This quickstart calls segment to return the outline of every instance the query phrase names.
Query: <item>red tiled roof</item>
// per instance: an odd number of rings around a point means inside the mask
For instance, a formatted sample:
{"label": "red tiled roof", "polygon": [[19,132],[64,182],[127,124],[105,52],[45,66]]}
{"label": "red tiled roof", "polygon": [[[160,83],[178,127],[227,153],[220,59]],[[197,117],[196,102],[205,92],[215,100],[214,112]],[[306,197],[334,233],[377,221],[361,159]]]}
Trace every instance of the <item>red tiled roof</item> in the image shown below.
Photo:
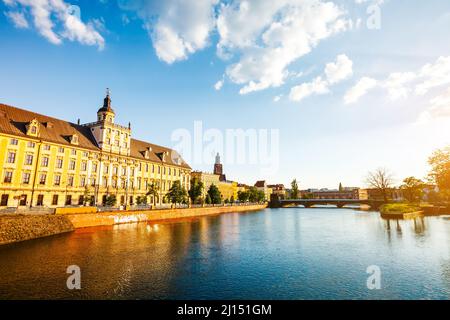
{"label": "red tiled roof", "polygon": [[[36,113],[4,104],[0,104],[0,133],[9,134],[14,136],[32,138],[26,134],[26,125],[30,122],[35,119],[40,122],[39,135],[39,139],[44,141],[73,146],[68,139],[75,134],[78,136],[78,147],[100,151],[100,149],[95,140],[89,127],[76,124]],[[166,154],[164,163],[171,165],[184,167],[190,169],[189,165],[185,162],[177,152],[169,148],[134,139],[131,139],[131,157],[143,160],[150,160],[156,162],[161,162],[163,157],[162,155],[165,151]],[[145,151],[151,148],[148,159],[145,158]]]}

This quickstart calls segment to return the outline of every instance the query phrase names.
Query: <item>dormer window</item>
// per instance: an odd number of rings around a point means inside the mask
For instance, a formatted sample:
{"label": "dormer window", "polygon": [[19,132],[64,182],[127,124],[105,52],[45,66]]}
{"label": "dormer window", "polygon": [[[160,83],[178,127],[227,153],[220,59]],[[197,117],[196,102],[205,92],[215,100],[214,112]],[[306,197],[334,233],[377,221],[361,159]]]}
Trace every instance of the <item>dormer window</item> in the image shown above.
{"label": "dormer window", "polygon": [[70,143],[76,145],[78,145],[79,141],[78,135],[76,134],[72,134],[74,135],[71,135],[69,139],[70,139]]}
{"label": "dormer window", "polygon": [[36,136],[35,137],[39,135],[39,122],[36,120],[38,119],[34,119],[29,123],[28,123],[26,127],[27,133],[27,135],[34,136]]}

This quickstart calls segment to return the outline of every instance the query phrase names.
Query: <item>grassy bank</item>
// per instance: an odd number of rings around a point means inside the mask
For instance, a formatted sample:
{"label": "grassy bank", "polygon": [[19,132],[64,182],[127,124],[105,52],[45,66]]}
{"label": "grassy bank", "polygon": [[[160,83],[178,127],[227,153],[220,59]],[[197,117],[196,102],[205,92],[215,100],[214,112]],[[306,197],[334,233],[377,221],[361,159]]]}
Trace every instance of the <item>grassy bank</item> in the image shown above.
{"label": "grassy bank", "polygon": [[421,209],[419,206],[411,204],[405,203],[394,203],[392,204],[386,204],[380,207],[380,211],[383,213],[410,213],[420,211]]}

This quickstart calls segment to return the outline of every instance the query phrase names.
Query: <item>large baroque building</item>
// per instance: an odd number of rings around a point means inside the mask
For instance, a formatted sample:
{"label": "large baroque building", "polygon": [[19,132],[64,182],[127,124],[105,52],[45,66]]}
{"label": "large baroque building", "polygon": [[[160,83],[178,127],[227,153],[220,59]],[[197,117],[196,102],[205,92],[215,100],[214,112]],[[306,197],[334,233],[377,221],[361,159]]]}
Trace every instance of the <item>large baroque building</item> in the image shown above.
{"label": "large baroque building", "polygon": [[[118,205],[134,205],[138,197],[146,197],[149,203],[162,203],[165,195],[174,181],[179,180],[185,188],[189,189],[191,168],[176,151],[160,146],[132,138],[131,125],[123,126],[115,123],[115,113],[111,105],[109,91],[104,99],[103,105],[97,112],[97,121],[88,124],[72,123],[3,104],[0,104],[0,208],[11,207],[40,206],[55,207],[69,205],[82,205],[87,203],[101,205],[110,196],[115,195]],[[156,196],[146,196],[150,184],[156,185],[158,191]]]}

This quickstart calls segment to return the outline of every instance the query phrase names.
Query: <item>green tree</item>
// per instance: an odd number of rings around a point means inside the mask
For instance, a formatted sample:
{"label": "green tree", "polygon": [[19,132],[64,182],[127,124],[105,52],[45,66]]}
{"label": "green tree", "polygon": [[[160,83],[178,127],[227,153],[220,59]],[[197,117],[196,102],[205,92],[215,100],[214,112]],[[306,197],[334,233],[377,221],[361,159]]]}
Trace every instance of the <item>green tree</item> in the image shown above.
{"label": "green tree", "polygon": [[244,190],[245,191],[238,191],[238,198],[240,202],[247,202],[249,199],[249,192]]}
{"label": "green tree", "polygon": [[208,194],[210,196],[211,204],[219,204],[221,203],[221,199],[222,197],[218,187],[213,184],[209,187]]}
{"label": "green tree", "polygon": [[211,204],[212,200],[211,202],[211,198],[209,194],[207,193],[205,197],[205,203],[207,204]]}
{"label": "green tree", "polygon": [[291,183],[291,198],[293,199],[297,199],[298,197],[299,191],[298,184],[296,179],[294,179]]}
{"label": "green tree", "polygon": [[115,206],[117,201],[116,196],[114,195],[107,195],[105,199],[105,206]]}
{"label": "green tree", "polygon": [[436,150],[429,159],[428,162],[431,167],[430,178],[439,188],[441,196],[448,201],[450,198],[450,145],[444,149]]}
{"label": "green tree", "polygon": [[235,201],[234,196],[231,196],[230,201],[230,203],[234,203]]}
{"label": "green tree", "polygon": [[203,187],[204,189],[203,183],[197,178],[193,178],[190,182],[190,190],[188,191],[190,199],[193,204],[198,203],[199,199],[203,192]]}
{"label": "green tree", "polygon": [[159,186],[153,182],[148,186],[147,192],[146,196],[153,196],[153,205],[156,205],[156,197],[158,196],[159,192]]}
{"label": "green tree", "polygon": [[258,190],[257,195],[257,202],[264,202],[266,200],[264,191],[260,190]]}
{"label": "green tree", "polygon": [[167,193],[165,197],[172,203],[176,204],[185,203],[188,196],[186,189],[181,185],[180,180],[179,182],[178,180],[173,182],[171,187]]}
{"label": "green tree", "polygon": [[423,190],[424,186],[424,182],[421,180],[414,177],[407,177],[409,178],[404,179],[401,187],[404,197],[410,202],[420,202],[422,198],[424,193]]}
{"label": "green tree", "polygon": [[147,203],[147,196],[137,196],[136,200],[136,204],[139,205],[146,205]]}
{"label": "green tree", "polygon": [[257,188],[253,186],[251,188],[250,186],[248,193],[249,191],[249,201],[253,203],[256,202],[258,202],[259,197],[259,193]]}
{"label": "green tree", "polygon": [[344,190],[343,187],[342,183],[339,183],[339,191],[342,192]]}

